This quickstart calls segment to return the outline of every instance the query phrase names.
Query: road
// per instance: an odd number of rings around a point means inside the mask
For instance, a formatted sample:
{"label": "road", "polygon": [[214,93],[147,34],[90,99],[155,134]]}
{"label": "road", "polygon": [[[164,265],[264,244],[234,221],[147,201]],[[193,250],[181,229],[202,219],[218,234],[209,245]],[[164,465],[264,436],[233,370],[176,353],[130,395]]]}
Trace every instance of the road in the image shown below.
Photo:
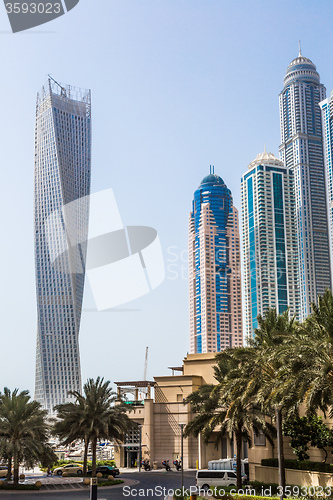
{"label": "road", "polygon": [[[166,495],[168,495],[168,490],[174,490],[181,487],[181,473],[173,471],[168,472],[164,471],[158,472],[146,472],[127,473],[121,474],[121,479],[129,479],[131,484],[124,489],[122,484],[120,487],[105,488],[101,487],[98,491],[98,500],[121,500],[137,498],[163,500]],[[34,491],[14,492],[10,492],[0,491],[0,500],[27,500],[31,499],[42,500],[89,500],[90,497],[88,489],[86,492],[80,491],[72,491],[38,492]],[[184,471],[184,486],[187,488],[195,484],[195,471]]]}

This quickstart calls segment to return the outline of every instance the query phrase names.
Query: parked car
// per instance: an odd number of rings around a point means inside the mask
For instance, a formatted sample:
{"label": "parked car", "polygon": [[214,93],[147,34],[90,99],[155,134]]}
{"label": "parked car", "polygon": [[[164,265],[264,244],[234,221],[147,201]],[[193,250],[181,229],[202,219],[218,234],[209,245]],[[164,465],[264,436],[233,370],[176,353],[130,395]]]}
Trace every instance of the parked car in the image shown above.
{"label": "parked car", "polygon": [[8,471],[8,467],[6,466],[0,466],[0,478],[6,478],[7,476]]}
{"label": "parked car", "polygon": [[236,486],[237,480],[237,476],[235,472],[230,470],[198,470],[196,474],[196,485],[200,491],[200,489],[207,490],[211,487],[220,486]]}
{"label": "parked car", "polygon": [[[119,469],[111,466],[104,465],[102,466],[98,466],[96,469],[96,473],[101,473],[104,475],[111,475],[114,477],[115,477],[120,474]],[[92,474],[92,470],[88,470],[86,474],[90,475]]]}
{"label": "parked car", "polygon": [[61,476],[63,473],[74,474],[82,475],[83,473],[83,466],[80,464],[73,463],[71,464],[67,464],[63,466],[57,468],[53,470],[53,474]]}

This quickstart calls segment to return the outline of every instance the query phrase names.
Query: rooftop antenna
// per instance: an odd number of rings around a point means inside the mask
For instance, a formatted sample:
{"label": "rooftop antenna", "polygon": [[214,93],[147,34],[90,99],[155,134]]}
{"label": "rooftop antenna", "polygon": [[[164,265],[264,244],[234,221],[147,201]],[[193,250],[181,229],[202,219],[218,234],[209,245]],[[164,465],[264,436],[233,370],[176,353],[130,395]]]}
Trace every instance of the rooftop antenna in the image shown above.
{"label": "rooftop antenna", "polygon": [[264,153],[267,153],[266,148],[266,144],[264,144]]}
{"label": "rooftop antenna", "polygon": [[212,166],[210,164],[210,174],[212,174]]}
{"label": "rooftop antenna", "polygon": [[214,165],[212,166],[213,174],[215,174],[215,172]]}
{"label": "rooftop antenna", "polygon": [[299,40],[298,44],[299,42],[299,57],[302,56],[301,49],[301,41]]}
{"label": "rooftop antenna", "polygon": [[48,76],[54,83],[60,87],[61,91],[61,95],[67,96],[66,95],[66,89],[59,84],[49,73]]}

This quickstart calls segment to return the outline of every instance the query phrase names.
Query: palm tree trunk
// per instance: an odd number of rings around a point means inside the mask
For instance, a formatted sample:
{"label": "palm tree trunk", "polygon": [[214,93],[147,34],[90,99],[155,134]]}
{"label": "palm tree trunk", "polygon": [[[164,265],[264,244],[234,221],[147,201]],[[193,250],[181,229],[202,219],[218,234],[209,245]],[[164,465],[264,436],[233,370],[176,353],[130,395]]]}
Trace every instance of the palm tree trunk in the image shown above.
{"label": "palm tree trunk", "polygon": [[9,456],[8,459],[8,465],[7,480],[9,481],[11,480],[12,472],[12,456]]}
{"label": "palm tree trunk", "polygon": [[96,457],[97,443],[97,439],[95,436],[92,441],[92,477],[95,477],[96,475]]}
{"label": "palm tree trunk", "polygon": [[83,474],[86,475],[87,471],[87,459],[89,443],[89,438],[85,438],[84,449],[84,457],[83,470]]}
{"label": "palm tree trunk", "polygon": [[283,499],[286,486],[285,473],[285,469],[284,452],[283,445],[282,422],[282,412],[281,408],[276,408],[276,422],[277,428],[278,448],[278,452],[279,474],[279,484],[282,488],[282,495],[279,497]]}
{"label": "palm tree trunk", "polygon": [[241,465],[241,457],[242,443],[242,439],[243,437],[241,428],[238,428],[238,429],[235,434],[236,440],[236,464],[237,484],[237,490],[240,490],[242,487]]}
{"label": "palm tree trunk", "polygon": [[14,485],[18,485],[19,481],[19,462],[17,452],[14,452]]}
{"label": "palm tree trunk", "polygon": [[322,448],[318,448],[322,450],[323,450],[325,454],[325,459],[324,457],[323,463],[327,463],[326,462],[328,455],[327,451],[324,447]]}

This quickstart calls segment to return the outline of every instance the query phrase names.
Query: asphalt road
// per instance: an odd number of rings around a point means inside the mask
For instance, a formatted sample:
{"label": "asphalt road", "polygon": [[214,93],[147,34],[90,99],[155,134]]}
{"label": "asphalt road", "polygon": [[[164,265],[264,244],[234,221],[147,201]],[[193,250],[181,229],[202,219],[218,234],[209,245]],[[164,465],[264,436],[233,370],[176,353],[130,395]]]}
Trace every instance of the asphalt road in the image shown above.
{"label": "asphalt road", "polygon": [[[144,472],[138,473],[121,474],[121,479],[129,479],[131,484],[124,489],[124,484],[119,487],[105,488],[101,487],[98,491],[98,500],[121,500],[137,498],[147,499],[164,500],[165,496],[168,495],[168,490],[174,490],[181,487],[181,473],[176,471],[148,472]],[[90,496],[88,491],[72,491],[38,492],[34,491],[14,492],[0,492],[0,500],[27,500],[31,499],[42,500],[89,500]],[[187,488],[195,485],[195,471],[184,471],[184,486]]]}

